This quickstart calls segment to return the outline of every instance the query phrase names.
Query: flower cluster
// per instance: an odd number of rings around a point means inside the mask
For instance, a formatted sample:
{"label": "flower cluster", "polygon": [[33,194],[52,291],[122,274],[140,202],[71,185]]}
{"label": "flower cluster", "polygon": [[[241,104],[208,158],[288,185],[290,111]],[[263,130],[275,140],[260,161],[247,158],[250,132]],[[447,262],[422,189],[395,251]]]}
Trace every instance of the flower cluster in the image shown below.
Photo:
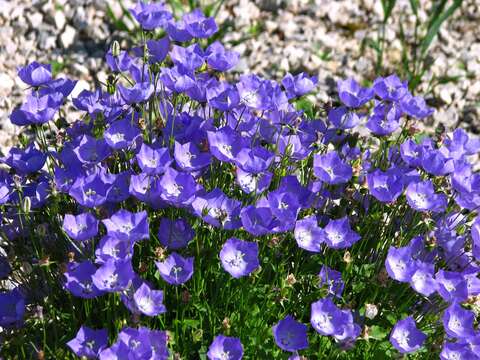
{"label": "flower cluster", "polygon": [[[11,113],[10,121],[33,131],[33,140],[11,150],[1,161],[7,168],[0,173],[1,234],[9,243],[32,237],[39,224],[56,230],[58,243],[71,253],[58,278],[65,291],[87,303],[102,297],[119,298],[134,319],[155,318],[171,311],[166,295],[203,277],[196,268],[203,256],[216,256],[231,284],[236,284],[263,271],[267,240],[280,236],[296,245],[302,258],[333,259],[342,251],[344,261],[324,260],[318,265],[318,287],[324,290],[323,296],[304,304],[316,335],[329,337],[344,350],[365,338],[373,318],[352,307],[350,293],[355,277],[343,278],[343,272],[354,260],[384,266],[391,280],[407,284],[419,295],[412,303],[411,315],[397,320],[390,334],[391,345],[403,354],[422,349],[428,335],[416,326],[431,313],[441,311],[446,336],[441,358],[478,358],[480,340],[471,304],[480,294],[480,221],[473,218],[480,204],[480,175],[474,171],[470,158],[480,150],[480,144],[460,129],[440,140],[414,135],[413,120],[428,117],[433,111],[395,75],[377,78],[370,87],[364,87],[352,79],[337,82],[340,104],[313,118],[298,104],[316,86],[316,77],[286,74],[280,84],[249,73],[236,77],[225,73],[236,66],[239,56],[216,41],[207,41],[219,30],[214,20],[197,10],[176,20],[164,4],[139,2],[131,11],[143,34],[141,46],[121,51],[116,43],[105,56],[111,73],[104,89],[82,91],[71,103],[83,116],[69,125],[60,120],[76,81],[52,78],[52,67],[34,62],[18,71],[19,78],[31,88],[25,102]],[[168,359],[170,338],[162,321],[153,323],[156,328],[125,326],[110,346],[107,329],[95,329],[82,325],[68,346],[78,357],[109,359]],[[277,346],[298,359],[298,352],[309,348],[308,326],[295,319],[306,318],[302,308],[278,318],[271,329]],[[0,295],[0,327],[21,327],[26,307],[25,283]],[[216,334],[205,355],[210,359],[242,359],[247,339]],[[213,238],[219,254],[202,253],[197,234],[206,231],[227,235]],[[7,278],[13,271],[3,255],[0,259],[0,278]],[[371,135],[361,139],[354,129],[365,126]]]}

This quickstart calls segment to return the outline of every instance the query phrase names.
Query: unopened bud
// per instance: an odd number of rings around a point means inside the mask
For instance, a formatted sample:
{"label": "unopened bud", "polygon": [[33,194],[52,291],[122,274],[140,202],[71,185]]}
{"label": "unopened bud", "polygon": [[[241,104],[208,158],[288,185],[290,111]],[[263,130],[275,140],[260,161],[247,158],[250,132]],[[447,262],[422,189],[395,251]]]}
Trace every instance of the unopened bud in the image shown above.
{"label": "unopened bud", "polygon": [[30,212],[31,208],[31,201],[30,197],[25,197],[22,202],[22,211],[24,214],[28,214]]}
{"label": "unopened bud", "polygon": [[112,44],[111,47],[111,52],[114,57],[118,57],[120,54],[120,46],[119,42],[115,40]]}
{"label": "unopened bud", "polygon": [[42,237],[45,237],[47,233],[47,225],[45,224],[41,224],[39,225],[38,225],[36,230],[38,235]]}
{"label": "unopened bud", "polygon": [[195,342],[199,342],[202,341],[203,337],[203,330],[201,329],[197,329],[192,332],[193,341]]}

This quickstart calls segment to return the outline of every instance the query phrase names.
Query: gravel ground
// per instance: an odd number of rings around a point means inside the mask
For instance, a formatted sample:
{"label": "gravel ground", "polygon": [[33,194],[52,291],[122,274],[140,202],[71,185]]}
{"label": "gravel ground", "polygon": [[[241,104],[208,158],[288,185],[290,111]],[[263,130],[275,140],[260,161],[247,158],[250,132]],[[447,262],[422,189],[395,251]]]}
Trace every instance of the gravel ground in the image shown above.
{"label": "gravel ground", "polygon": [[[256,0],[226,0],[216,20],[231,27],[223,41],[241,53],[242,60],[237,71],[252,71],[278,80],[287,72],[305,71],[319,76],[318,101],[327,101],[334,91],[336,79],[352,76],[358,80],[375,78],[375,52],[371,47],[363,45],[376,38],[382,19],[380,0]],[[121,16],[121,8],[116,0],[0,0],[0,151],[8,149],[14,142],[19,129],[10,124],[8,116],[12,109],[22,101],[25,87],[16,76],[16,68],[34,60],[53,63],[61,74],[80,80],[74,93],[93,86],[95,80],[105,78],[103,55],[113,39],[127,37],[113,26],[107,14],[108,4],[117,16]],[[465,0],[457,13],[444,24],[437,39],[428,52],[433,63],[420,88],[420,92],[429,91],[429,102],[437,108],[435,115],[425,123],[431,128],[441,124],[448,128],[461,126],[473,133],[480,133],[480,2],[476,0]],[[412,42],[414,23],[408,0],[398,0],[385,34],[387,46],[384,59],[384,74],[393,72],[400,67],[402,46],[399,40],[400,20],[407,40]],[[447,76],[456,80],[429,87],[437,79]],[[420,0],[422,10],[431,8],[431,1]],[[418,14],[424,22],[428,17],[424,10]],[[124,0],[127,7],[133,2]]]}

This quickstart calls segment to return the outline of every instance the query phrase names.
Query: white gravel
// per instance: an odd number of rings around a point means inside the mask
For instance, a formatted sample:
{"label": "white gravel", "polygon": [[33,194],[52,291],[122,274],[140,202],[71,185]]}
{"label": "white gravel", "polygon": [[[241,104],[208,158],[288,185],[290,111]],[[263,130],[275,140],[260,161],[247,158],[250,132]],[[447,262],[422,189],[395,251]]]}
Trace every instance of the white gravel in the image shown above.
{"label": "white gravel", "polygon": [[[223,41],[241,54],[242,59],[238,68],[242,71],[250,71],[279,80],[287,72],[306,71],[320,78],[317,100],[324,102],[335,92],[336,79],[352,76],[359,80],[372,80],[375,76],[375,51],[366,44],[372,39],[376,39],[382,18],[381,1],[371,0],[226,0],[217,17],[217,23],[230,27]],[[82,80],[75,92],[94,84],[96,78],[105,79],[104,53],[114,38],[127,38],[126,34],[119,33],[112,25],[107,15],[107,4],[118,17],[122,12],[117,0],[0,0],[0,151],[5,152],[14,142],[19,129],[9,123],[8,117],[13,108],[22,102],[25,86],[16,77],[17,68],[34,60],[53,63],[61,69],[61,74]],[[466,0],[459,11],[445,24],[429,51],[433,64],[419,88],[420,93],[428,92],[429,101],[439,110],[425,125],[435,127],[440,123],[449,128],[462,126],[475,133],[480,133],[479,99],[480,94],[480,2],[476,0]],[[407,41],[413,42],[414,18],[410,9],[409,0],[398,0],[385,33],[386,45],[383,75],[393,72],[401,66],[402,47],[399,38],[400,20],[403,25]],[[457,82],[429,86],[430,82],[445,76],[455,77]],[[422,9],[430,9],[432,0],[420,0]],[[426,22],[427,13],[423,10],[419,12],[420,21]],[[127,8],[132,4],[132,0],[123,0]]]}

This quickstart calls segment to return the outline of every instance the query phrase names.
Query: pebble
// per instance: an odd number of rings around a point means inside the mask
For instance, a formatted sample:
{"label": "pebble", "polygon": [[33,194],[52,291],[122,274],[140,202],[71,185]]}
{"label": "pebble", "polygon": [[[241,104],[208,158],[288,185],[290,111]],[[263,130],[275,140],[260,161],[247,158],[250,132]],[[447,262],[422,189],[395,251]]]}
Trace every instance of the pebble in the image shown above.
{"label": "pebble", "polygon": [[[318,90],[314,97],[321,103],[328,102],[334,94],[331,87],[338,79],[352,76],[359,81],[372,81],[375,77],[376,51],[367,44],[376,40],[383,17],[381,2],[373,0],[225,0],[217,16],[218,25],[225,23],[232,24],[223,40],[226,46],[240,53],[241,58],[235,69],[235,73],[252,72],[278,81],[288,72],[296,73],[306,71],[319,77]],[[123,16],[118,0],[0,0],[0,151],[4,150],[5,144],[13,141],[13,134],[18,133],[18,128],[10,124],[8,117],[13,108],[23,102],[25,85],[16,76],[17,67],[32,61],[65,63],[64,76],[79,80],[72,96],[76,96],[83,89],[92,89],[93,78],[103,79],[107,76],[103,55],[112,38],[118,38],[125,48],[129,37],[115,30],[106,14],[108,4],[117,18]],[[480,133],[480,117],[478,113],[478,101],[480,93],[480,4],[477,0],[465,0],[458,12],[442,26],[439,37],[431,44],[428,53],[433,63],[418,91],[427,91],[437,106],[435,114],[428,120],[432,128],[441,123],[447,127],[461,126],[474,133]],[[402,45],[398,38],[401,20],[407,41],[413,42],[415,18],[412,14],[409,0],[398,0],[385,32],[387,44],[384,54],[384,73],[391,73],[402,64]],[[418,14],[421,24],[428,20],[427,9],[432,8],[433,0],[424,0]],[[436,84],[438,79],[446,76],[457,77],[456,82],[449,82],[428,87],[429,83]],[[123,0],[124,7],[129,8],[135,4],[136,0]],[[131,20],[124,19],[130,29],[135,25]]]}
{"label": "pebble", "polygon": [[56,12],[55,10],[54,21],[55,25],[57,30],[62,30],[65,26],[67,21],[65,16],[63,12],[59,10],[57,10]]}
{"label": "pebble", "polygon": [[68,48],[74,43],[76,35],[77,34],[75,28],[69,25],[67,25],[65,29],[61,35],[60,36],[60,43],[63,48]]}

